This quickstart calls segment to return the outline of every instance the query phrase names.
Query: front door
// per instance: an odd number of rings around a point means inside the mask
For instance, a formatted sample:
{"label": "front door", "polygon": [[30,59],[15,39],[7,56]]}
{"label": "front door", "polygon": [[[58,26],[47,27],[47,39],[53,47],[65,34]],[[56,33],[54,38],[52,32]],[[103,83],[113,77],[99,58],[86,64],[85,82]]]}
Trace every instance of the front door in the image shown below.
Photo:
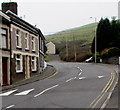
{"label": "front door", "polygon": [[30,70],[29,65],[29,58],[30,57],[26,56],[25,69],[25,77],[26,79],[30,78],[30,77],[29,68]]}
{"label": "front door", "polygon": [[8,70],[8,66],[7,63],[8,65],[7,61],[8,59],[4,57],[2,59],[2,75],[3,79],[2,77],[3,81],[3,85],[7,85],[8,83],[8,76],[7,78],[8,72],[7,74]]}

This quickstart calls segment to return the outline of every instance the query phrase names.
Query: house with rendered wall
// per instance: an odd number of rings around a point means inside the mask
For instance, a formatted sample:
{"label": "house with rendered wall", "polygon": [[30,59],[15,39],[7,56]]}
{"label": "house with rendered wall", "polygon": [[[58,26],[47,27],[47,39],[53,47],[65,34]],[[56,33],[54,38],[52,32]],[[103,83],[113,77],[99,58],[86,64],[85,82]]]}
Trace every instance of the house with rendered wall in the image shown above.
{"label": "house with rendered wall", "polygon": [[10,42],[11,40],[10,47],[10,69],[11,67],[10,75],[11,83],[12,83],[25,79],[27,79],[33,76],[41,73],[44,67],[43,62],[44,64],[44,41],[45,39],[43,35],[39,29],[27,22],[19,17],[18,18],[17,11],[17,3],[13,2],[9,2],[7,3],[3,3],[2,6],[2,10],[10,19]]}
{"label": "house with rendered wall", "polygon": [[52,42],[50,42],[46,44],[47,50],[47,52],[45,53],[50,54],[55,54],[56,52],[55,44]]}

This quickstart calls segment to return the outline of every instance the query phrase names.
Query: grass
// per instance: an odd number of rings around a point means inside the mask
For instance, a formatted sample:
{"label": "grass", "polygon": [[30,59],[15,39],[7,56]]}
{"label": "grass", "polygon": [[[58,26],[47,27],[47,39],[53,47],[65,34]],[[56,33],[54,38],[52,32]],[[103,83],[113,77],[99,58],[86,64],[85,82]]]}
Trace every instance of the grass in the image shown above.
{"label": "grass", "polygon": [[97,27],[97,23],[94,23],[90,24],[83,26],[75,28],[70,29],[63,31],[53,34],[45,36],[45,39],[46,37],[47,41],[51,41],[55,43],[59,43],[63,42],[67,40],[68,42],[75,41],[82,41],[85,43],[83,44],[88,44],[92,42],[94,36],[95,30],[96,25]]}
{"label": "grass", "polygon": [[[69,29],[53,34],[45,36],[45,37],[48,42],[51,41],[54,43],[55,43],[56,47],[56,51],[60,56],[61,59],[65,61],[75,61],[74,54],[75,51],[74,48],[75,45],[77,56],[77,61],[83,61],[87,58],[88,58],[92,55],[91,52],[91,44],[93,40],[95,33],[95,28],[97,27],[97,23],[94,23],[90,24],[83,26],[75,28]],[[67,42],[68,48],[68,52],[69,56],[70,57],[66,58],[66,40]]]}

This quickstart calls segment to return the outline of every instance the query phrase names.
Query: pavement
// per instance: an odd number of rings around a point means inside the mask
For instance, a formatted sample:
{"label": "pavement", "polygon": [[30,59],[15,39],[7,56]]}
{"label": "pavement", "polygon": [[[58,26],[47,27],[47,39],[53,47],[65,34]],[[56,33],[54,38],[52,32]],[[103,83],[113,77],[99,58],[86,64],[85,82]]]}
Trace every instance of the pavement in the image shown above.
{"label": "pavement", "polygon": [[0,90],[0,92],[3,91],[13,88],[27,84],[32,83],[36,81],[42,80],[48,78],[56,73],[56,69],[51,65],[48,65],[44,70],[43,72],[39,74],[28,79],[25,79],[15,83],[11,85],[5,86],[3,86]]}

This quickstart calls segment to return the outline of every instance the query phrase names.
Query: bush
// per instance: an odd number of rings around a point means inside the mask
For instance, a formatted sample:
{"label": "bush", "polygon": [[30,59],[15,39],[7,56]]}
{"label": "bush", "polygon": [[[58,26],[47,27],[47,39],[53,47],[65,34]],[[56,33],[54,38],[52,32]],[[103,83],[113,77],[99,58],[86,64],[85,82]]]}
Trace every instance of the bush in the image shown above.
{"label": "bush", "polygon": [[111,48],[106,51],[101,53],[102,58],[109,58],[115,56],[120,56],[120,49],[116,47],[113,47]]}

